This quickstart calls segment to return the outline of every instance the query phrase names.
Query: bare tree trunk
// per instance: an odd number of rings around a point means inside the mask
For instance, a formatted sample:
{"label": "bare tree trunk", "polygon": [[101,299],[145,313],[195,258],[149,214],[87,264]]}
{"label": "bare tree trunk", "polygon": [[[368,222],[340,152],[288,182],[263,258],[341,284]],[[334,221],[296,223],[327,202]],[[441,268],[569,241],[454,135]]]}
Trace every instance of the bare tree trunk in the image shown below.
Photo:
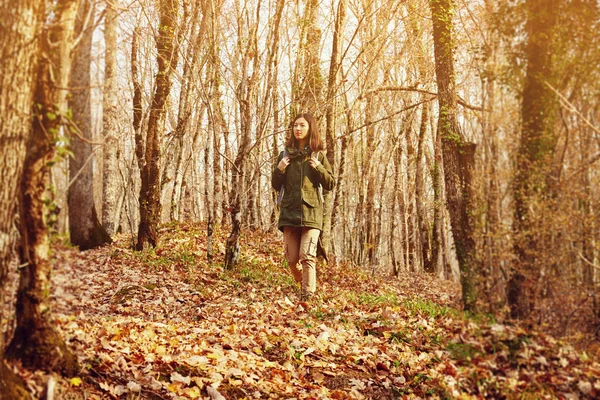
{"label": "bare tree trunk", "polygon": [[[250,45],[242,51],[241,72],[241,80],[236,91],[236,97],[239,108],[240,124],[240,132],[238,152],[232,168],[230,203],[232,230],[226,242],[225,268],[230,269],[235,267],[239,261],[240,251],[238,239],[241,233],[242,211],[243,197],[248,180],[248,163],[247,158],[251,149],[251,108],[252,102],[256,97],[256,79],[258,68],[258,47],[257,39],[258,17],[253,26],[249,27],[248,37],[252,39]],[[242,18],[238,18],[239,32],[242,31]],[[253,65],[253,74],[248,77],[251,61]]]}
{"label": "bare tree trunk", "polygon": [[224,145],[224,149],[225,161],[223,162],[222,181],[222,216],[221,225],[225,225],[227,222],[228,211],[230,202],[230,193],[229,181],[233,182],[233,179],[230,180],[230,174],[232,177],[232,171],[234,167],[228,160],[231,160],[232,154],[231,155],[230,137],[229,130],[225,129],[223,133]]}
{"label": "bare tree trunk", "polygon": [[422,107],[416,160],[415,183],[416,213],[418,228],[417,232],[423,265],[425,271],[430,273],[434,272],[434,264],[431,255],[430,229],[427,222],[424,204],[425,200],[425,188],[423,176],[424,169],[423,162],[423,148],[425,144],[425,139],[429,117],[429,106],[426,102]]}
{"label": "bare tree trunk", "polygon": [[394,161],[395,169],[394,174],[393,197],[391,216],[390,247],[390,251],[392,262],[392,270],[394,275],[398,276],[400,271],[405,269],[404,247],[398,244],[403,243],[405,234],[404,236],[402,229],[399,229],[396,221],[396,216],[399,215],[403,220],[403,215],[402,210],[397,213],[396,210],[398,206],[398,198],[401,191],[400,184],[402,173],[401,163],[402,155],[402,150],[400,143],[396,143],[392,156]]}
{"label": "bare tree trunk", "polygon": [[482,201],[485,208],[485,216],[482,228],[483,232],[481,257],[482,295],[486,300],[489,312],[493,312],[498,301],[504,299],[504,287],[505,281],[502,276],[501,266],[501,248],[503,240],[500,235],[502,220],[502,213],[500,179],[498,138],[495,133],[499,127],[495,120],[495,115],[501,114],[502,110],[497,107],[496,77],[499,69],[498,50],[501,39],[495,26],[494,16],[499,7],[498,3],[492,0],[485,0],[486,13],[489,17],[489,26],[486,30],[488,46],[485,47],[485,71],[481,74],[482,96],[482,109],[486,110],[481,119],[482,128],[483,188],[484,192]]}
{"label": "bare tree trunk", "polygon": [[[210,193],[210,170],[211,172],[210,163],[210,157],[209,146],[207,145],[204,150],[205,178],[204,187],[205,191],[204,195],[205,199],[205,205],[207,216],[207,260],[210,265],[213,260],[213,214],[212,209],[214,206],[214,197]],[[209,143],[207,140],[207,144]]]}
{"label": "bare tree trunk", "polygon": [[160,0],[159,4],[160,10],[159,34],[157,40],[157,47],[158,53],[157,57],[158,69],[155,80],[155,90],[149,117],[147,134],[146,135],[143,165],[140,171],[142,185],[140,192],[140,223],[138,231],[138,240],[136,246],[136,250],[142,250],[148,246],[155,247],[157,243],[157,229],[161,215],[160,186],[160,134],[164,126],[165,108],[172,84],[171,75],[176,67],[178,53],[176,39],[177,20],[179,5],[179,0]]}
{"label": "bare tree trunk", "polygon": [[[331,221],[334,228],[337,226],[338,218],[338,214],[341,206],[340,203],[340,198],[343,196],[345,177],[347,166],[348,136],[345,133],[341,138],[340,160],[337,178],[337,182],[333,192]],[[351,114],[347,94],[347,92],[344,92],[344,103],[346,111],[346,131],[349,131],[351,124]],[[347,248],[344,243],[345,234],[348,224],[343,224],[341,245],[342,243],[342,248],[346,249]],[[332,247],[332,253],[336,255],[335,246],[335,238],[331,241]]]}
{"label": "bare tree trunk", "polygon": [[475,144],[465,142],[460,132],[457,120],[457,98],[455,84],[454,61],[454,45],[452,16],[454,15],[454,0],[430,0],[430,4],[433,22],[433,31],[439,106],[440,110],[438,121],[438,132],[441,136],[447,201],[457,257],[459,264],[463,306],[467,310],[473,309],[475,301],[475,295],[473,279],[475,258],[475,244],[471,235],[472,231],[472,224],[470,220],[471,206],[471,176],[474,160]]}
{"label": "bare tree trunk", "polygon": [[[271,45],[267,59],[268,72],[267,77],[268,86],[266,92],[272,94],[273,131],[278,132],[280,122],[279,113],[279,94],[277,82],[277,77],[279,69],[278,60],[278,46],[280,34],[280,24],[285,4],[285,0],[278,0],[277,3],[274,19],[273,29],[270,33],[272,37],[270,41]],[[273,206],[270,217],[270,229],[277,231],[278,208]],[[280,150],[278,143],[278,134],[274,134],[272,145],[272,156],[274,160],[277,159]],[[275,206],[277,199],[277,193],[272,191],[272,201]]]}
{"label": "bare tree trunk", "polygon": [[24,266],[20,271],[20,278],[16,305],[17,323],[15,333],[6,353],[8,359],[19,359],[26,368],[57,371],[70,376],[79,372],[76,358],[67,348],[63,340],[54,329],[50,316],[48,300],[50,287],[50,263],[48,230],[44,220],[44,197],[48,175],[50,170],[49,165],[54,156],[54,142],[61,126],[67,118],[67,100],[69,75],[74,32],[74,26],[78,5],[78,0],[61,0],[53,7],[54,19],[47,32],[41,39],[42,47],[42,56],[38,70],[35,100],[37,114],[33,121],[31,138],[27,146],[27,152],[21,184],[20,231],[22,240],[21,253],[21,261]]}
{"label": "bare tree trunk", "polygon": [[118,150],[119,142],[118,123],[117,44],[118,13],[116,9],[119,5],[119,0],[107,2],[106,8],[104,34],[105,44],[105,68],[103,92],[103,136],[104,140],[103,151],[102,191],[103,195],[102,204],[102,224],[109,235],[114,234],[119,224],[119,214],[118,199],[121,198],[118,176]]}
{"label": "bare tree trunk", "polygon": [[[431,170],[431,178],[433,186],[433,223],[431,241],[431,261],[438,276],[447,277],[445,270],[446,266],[445,253],[446,255],[445,242],[445,235],[444,231],[446,226],[444,216],[444,167],[442,163],[442,136],[438,133],[434,133],[434,158]],[[433,123],[431,123],[432,129],[433,131]]]}
{"label": "bare tree trunk", "polygon": [[94,201],[92,150],[90,142],[92,138],[91,91],[91,78],[90,73],[93,27],[95,8],[89,0],[80,0],[75,27],[75,33],[82,38],[75,50],[70,78],[71,95],[69,103],[73,116],[74,129],[77,133],[71,137],[71,148],[74,156],[69,159],[69,174],[70,186],[68,192],[69,230],[71,242],[83,250],[91,249],[112,241],[106,231],[100,223]]}
{"label": "bare tree trunk", "polygon": [[[0,103],[0,183],[2,190],[0,197],[0,294],[4,294],[4,287],[9,268],[18,256],[13,250],[17,241],[16,228],[16,221],[18,198],[27,146],[30,133],[36,74],[38,69],[41,30],[45,9],[45,1],[32,0],[15,2],[10,0],[0,0],[0,7],[3,11],[3,21],[0,25]],[[15,399],[25,398],[29,396],[24,383],[7,366],[4,360],[4,335],[0,335],[0,391],[6,398]],[[0,302],[4,303],[4,298],[0,295]],[[7,317],[2,313],[1,318]]]}
{"label": "bare tree trunk", "polygon": [[[210,117],[212,124],[213,154],[213,164],[214,196],[215,200],[213,210],[213,221],[224,223],[225,222],[227,198],[227,161],[222,162],[228,159],[227,153],[229,148],[227,127],[223,111],[221,91],[219,87],[220,75],[220,60],[217,51],[218,44],[217,42],[219,23],[217,16],[214,14],[210,21],[208,58],[209,62],[207,69],[207,77],[210,84]],[[221,152],[221,138],[222,136],[226,147],[224,158]]]}
{"label": "bare tree trunk", "polygon": [[[332,50],[330,62],[326,100],[326,110],[325,117],[326,121],[325,138],[328,160],[333,170],[335,175],[337,167],[335,163],[336,148],[335,131],[335,123],[336,99],[338,88],[338,73],[340,68],[341,58],[340,54],[342,41],[343,30],[345,23],[347,4],[347,0],[340,0],[338,3],[332,42]],[[327,255],[330,251],[331,245],[331,236],[332,214],[334,199],[334,193],[327,191],[324,204],[324,211],[323,230],[321,235],[324,251]]]}
{"label": "bare tree trunk", "polygon": [[135,148],[136,158],[139,170],[142,171],[145,163],[144,159],[145,149],[145,144],[144,135],[142,131],[143,110],[142,97],[142,86],[139,74],[139,63],[138,59],[140,32],[139,31],[139,27],[135,26],[132,36],[131,65],[131,70],[133,89],[132,110],[133,108],[133,127],[135,139]]}
{"label": "bare tree trunk", "polygon": [[[194,5],[191,11],[189,5],[184,2],[184,27],[180,32],[179,42],[184,42],[183,37],[192,37],[187,47],[186,53],[183,63],[183,73],[181,87],[179,95],[179,105],[177,115],[177,123],[171,142],[172,157],[167,157],[163,172],[163,179],[161,183],[164,198],[166,194],[168,183],[172,182],[172,188],[168,210],[170,220],[179,220],[179,211],[181,195],[181,187],[183,183],[185,143],[185,138],[188,132],[189,122],[192,117],[194,106],[199,102],[192,99],[196,82],[195,79],[198,73],[199,58],[201,45],[205,41],[206,21],[206,12],[204,9],[201,15],[199,5]],[[199,19],[202,14],[202,20]]]}
{"label": "bare tree trunk", "polygon": [[407,202],[406,228],[407,234],[407,261],[412,272],[420,272],[422,268],[421,258],[419,253],[418,232],[416,220],[416,200],[415,191],[412,187],[411,178],[416,175],[416,160],[415,147],[413,141],[413,115],[407,117],[405,137],[407,148],[407,163],[406,186],[405,191]]}

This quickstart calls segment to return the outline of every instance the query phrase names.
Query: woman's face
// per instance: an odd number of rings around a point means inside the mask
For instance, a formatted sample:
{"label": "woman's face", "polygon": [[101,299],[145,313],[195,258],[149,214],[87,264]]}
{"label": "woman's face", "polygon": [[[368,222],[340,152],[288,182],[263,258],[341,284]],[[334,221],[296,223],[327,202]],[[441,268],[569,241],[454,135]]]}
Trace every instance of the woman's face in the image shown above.
{"label": "woman's face", "polygon": [[309,130],[309,124],[308,122],[305,118],[301,117],[297,119],[296,119],[293,126],[293,132],[295,137],[297,141],[303,141],[307,139]]}

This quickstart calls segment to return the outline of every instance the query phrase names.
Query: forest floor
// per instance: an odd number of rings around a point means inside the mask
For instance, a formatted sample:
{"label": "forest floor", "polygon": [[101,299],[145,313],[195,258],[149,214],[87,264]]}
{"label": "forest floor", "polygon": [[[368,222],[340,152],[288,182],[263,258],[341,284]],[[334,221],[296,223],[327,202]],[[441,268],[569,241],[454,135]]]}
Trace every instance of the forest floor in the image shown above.
{"label": "forest floor", "polygon": [[122,234],[111,246],[84,252],[58,244],[53,247],[55,262],[53,273],[53,317],[56,326],[78,357],[83,371],[78,377],[68,379],[16,367],[36,399],[45,397],[49,381],[55,388],[54,399],[258,399],[263,398],[292,399],[501,398],[544,398],[577,399],[600,397],[600,365],[597,354],[583,353],[549,336],[500,323],[489,317],[465,314],[456,307],[457,286],[425,275],[405,275],[395,278],[354,267],[342,265],[320,267],[318,279],[319,297],[309,303],[299,302],[299,292],[282,261],[282,243],[280,237],[247,231],[241,238],[241,264],[233,271],[223,271],[222,262],[227,231],[217,228],[214,239],[215,262],[207,264],[205,225],[166,225],[161,230],[158,248],[142,252],[131,251],[131,238]]}

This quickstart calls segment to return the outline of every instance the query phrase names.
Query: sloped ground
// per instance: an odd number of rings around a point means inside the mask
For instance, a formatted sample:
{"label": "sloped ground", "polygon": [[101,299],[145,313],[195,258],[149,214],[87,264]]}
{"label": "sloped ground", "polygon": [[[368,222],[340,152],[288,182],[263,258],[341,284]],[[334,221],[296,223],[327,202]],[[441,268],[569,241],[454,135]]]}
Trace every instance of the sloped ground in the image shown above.
{"label": "sloped ground", "polygon": [[383,399],[406,398],[596,398],[600,396],[600,364],[547,336],[471,317],[451,307],[457,296],[457,287],[422,275],[393,278],[372,275],[363,270],[346,266],[320,267],[320,297],[309,304],[299,302],[299,293],[281,260],[281,239],[251,231],[242,238],[242,263],[235,271],[224,271],[221,265],[227,231],[217,230],[214,245],[217,256],[213,265],[206,264],[206,239],[203,226],[173,225],[162,228],[159,248],[139,254],[130,250],[131,238],[119,237],[113,246],[82,253],[62,247],[56,249],[53,301],[55,323],[79,357],[83,370],[79,378],[68,380],[20,370],[36,397],[45,392],[49,379],[56,382],[55,399],[127,398],[131,399],[244,398]]}

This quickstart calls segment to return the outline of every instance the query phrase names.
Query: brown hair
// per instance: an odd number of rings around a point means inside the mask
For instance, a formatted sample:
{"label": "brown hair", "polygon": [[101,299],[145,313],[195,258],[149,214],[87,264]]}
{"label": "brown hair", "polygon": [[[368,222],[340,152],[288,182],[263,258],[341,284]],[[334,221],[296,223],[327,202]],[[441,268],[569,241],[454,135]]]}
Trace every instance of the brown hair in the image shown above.
{"label": "brown hair", "polygon": [[293,127],[295,123],[299,118],[303,118],[307,121],[309,125],[309,129],[308,133],[309,137],[309,145],[310,149],[314,152],[324,150],[324,144],[321,139],[318,127],[318,123],[311,113],[305,113],[301,114],[298,114],[292,121],[289,126],[290,136],[285,146],[292,147],[297,147],[297,141],[293,133]]}

